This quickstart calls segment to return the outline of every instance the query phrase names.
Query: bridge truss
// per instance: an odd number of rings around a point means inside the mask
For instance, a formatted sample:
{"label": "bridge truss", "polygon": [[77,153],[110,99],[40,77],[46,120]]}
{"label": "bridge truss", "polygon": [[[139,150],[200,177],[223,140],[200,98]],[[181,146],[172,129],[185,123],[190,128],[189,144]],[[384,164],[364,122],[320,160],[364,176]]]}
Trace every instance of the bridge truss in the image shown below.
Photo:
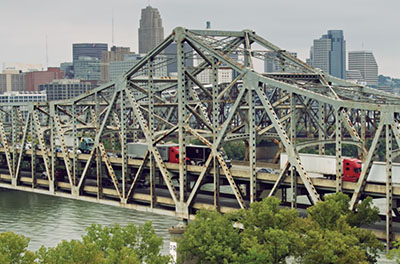
{"label": "bridge truss", "polygon": [[[223,211],[232,208],[245,208],[251,203],[261,199],[264,190],[268,190],[268,195],[274,195],[279,188],[292,188],[291,204],[295,208],[297,195],[306,195],[312,205],[320,200],[326,192],[343,191],[351,196],[351,210],[366,194],[386,198],[386,238],[389,245],[394,236],[392,229],[392,214],[398,215],[397,203],[400,193],[392,183],[392,162],[400,153],[400,128],[398,120],[400,105],[398,96],[335,78],[300,61],[250,30],[238,31],[192,30],[178,27],[160,44],[117,81],[105,84],[73,99],[40,103],[4,103],[0,105],[1,166],[0,187],[4,187],[115,204],[133,208],[171,214],[187,219],[200,207],[208,207]],[[304,148],[316,148],[320,155],[325,154],[328,145],[334,148],[337,162],[336,180],[323,183],[309,176],[299,158],[299,151]],[[257,172],[256,144],[258,139],[277,138],[288,156],[288,162],[277,176]],[[248,143],[249,165],[242,171],[229,168],[221,152],[224,142],[244,139]],[[343,146],[352,145],[364,162],[358,183],[342,183],[342,160]],[[385,145],[386,186],[377,186],[367,183],[367,177],[380,145]],[[201,166],[188,165],[186,161],[186,146],[196,139],[212,150]],[[164,162],[156,145],[170,140],[176,140],[179,145],[179,164]],[[281,65],[281,72],[262,74],[253,69],[257,59],[271,58]],[[142,159],[129,159],[127,153],[127,142],[145,142],[149,148]],[[78,139],[85,136],[94,138],[94,146],[90,153],[82,154],[77,153]],[[177,67],[177,77],[157,77],[157,71],[171,62]],[[235,78],[230,84],[219,82],[218,70],[228,67],[233,70]],[[206,85],[198,79],[204,71],[211,75],[210,84]],[[172,43],[176,43],[176,54],[167,56],[165,50]],[[73,137],[75,143],[70,150],[65,143],[66,134]],[[186,62],[195,55],[199,61],[194,67]],[[220,192],[223,184],[230,186],[230,195]],[[146,178],[150,185],[144,189],[139,183]],[[120,149],[120,156],[109,155],[116,149]],[[56,173],[60,167],[67,173],[61,176]],[[213,186],[207,192],[201,188],[206,184]]]}

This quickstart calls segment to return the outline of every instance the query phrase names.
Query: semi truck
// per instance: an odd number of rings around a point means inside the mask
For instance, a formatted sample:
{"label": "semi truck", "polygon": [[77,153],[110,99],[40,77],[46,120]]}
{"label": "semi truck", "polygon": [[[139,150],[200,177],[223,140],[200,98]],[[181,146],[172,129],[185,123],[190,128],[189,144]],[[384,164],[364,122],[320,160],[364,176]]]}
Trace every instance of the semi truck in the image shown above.
{"label": "semi truck", "polygon": [[[336,157],[334,156],[299,153],[300,159],[306,171],[315,176],[323,176],[332,179],[336,179]],[[342,180],[344,181],[357,182],[361,174],[362,164],[361,159],[344,157],[342,161],[343,165],[343,173]],[[374,161],[367,179],[368,182],[377,183],[386,183],[386,166],[385,162]],[[392,172],[392,182],[396,184],[400,184],[400,164],[397,163],[393,163]],[[288,160],[287,153],[281,153],[280,158],[280,168],[283,168]]]}
{"label": "semi truck", "polygon": [[[211,149],[206,146],[200,145],[186,145],[186,163],[193,165],[203,166],[211,152]],[[164,162],[179,163],[179,144],[158,144],[157,148]],[[127,144],[128,158],[135,159],[142,159],[147,151],[147,143],[137,142],[131,142]],[[231,160],[229,160],[226,154],[222,150],[220,151],[229,169],[231,166]]]}

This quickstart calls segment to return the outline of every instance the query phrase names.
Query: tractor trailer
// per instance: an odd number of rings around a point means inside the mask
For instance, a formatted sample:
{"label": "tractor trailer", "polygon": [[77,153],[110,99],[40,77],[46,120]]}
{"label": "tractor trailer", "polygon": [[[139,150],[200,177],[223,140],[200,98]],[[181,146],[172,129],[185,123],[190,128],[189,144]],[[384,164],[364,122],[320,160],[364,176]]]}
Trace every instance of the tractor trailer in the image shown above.
{"label": "tractor trailer", "polygon": [[[334,156],[299,153],[300,159],[306,171],[312,174],[326,177],[334,179],[336,174],[336,157]],[[342,174],[343,172],[342,180],[344,181],[357,182],[361,174],[362,164],[361,160],[354,158],[348,158],[344,157],[342,161],[343,165]],[[382,183],[386,183],[386,166],[385,162],[380,162],[374,161],[367,179],[368,182]],[[393,163],[392,172],[392,182],[400,185],[400,164],[396,163]],[[288,159],[287,153],[281,153],[280,158],[280,165],[281,169],[284,167]]]}

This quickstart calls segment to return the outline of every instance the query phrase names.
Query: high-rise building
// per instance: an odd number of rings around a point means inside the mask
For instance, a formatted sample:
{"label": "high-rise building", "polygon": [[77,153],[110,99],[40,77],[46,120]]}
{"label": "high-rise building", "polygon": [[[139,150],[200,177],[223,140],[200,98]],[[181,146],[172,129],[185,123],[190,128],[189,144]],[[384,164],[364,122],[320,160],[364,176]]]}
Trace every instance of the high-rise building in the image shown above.
{"label": "high-rise building", "polygon": [[378,66],[374,57],[373,53],[370,51],[353,51],[349,53],[348,60],[349,71],[359,71],[360,75],[362,79],[358,81],[365,82],[368,86],[378,86]]}
{"label": "high-rise building", "polygon": [[47,83],[52,81],[56,79],[61,79],[64,77],[64,73],[57,67],[50,67],[45,71],[37,71],[29,72],[25,73],[25,78],[26,86],[25,91],[33,92],[34,91],[38,91],[39,85]]}
{"label": "high-rise building", "polygon": [[0,93],[10,92],[17,91],[21,91],[19,92],[25,91],[26,84],[25,79],[25,73],[22,72],[17,70],[13,70],[7,69],[9,70],[3,70],[3,73],[0,74]]}
{"label": "high-rise building", "polygon": [[[268,73],[273,72],[279,72],[283,71],[282,67],[278,59],[265,56],[264,63],[264,72]],[[291,56],[296,57],[297,57],[297,53],[295,52],[288,52]]]}
{"label": "high-rise building", "polygon": [[346,44],[342,30],[329,30],[327,34],[323,35],[320,39],[313,40],[313,45],[310,52],[310,58],[309,62],[311,62],[312,66],[316,68],[319,68],[333,76],[344,79],[346,78]]}
{"label": "high-rise building", "polygon": [[[164,55],[166,56],[167,60],[167,72],[168,76],[170,76],[177,72],[177,44],[175,43],[171,43],[165,50]],[[193,53],[193,49],[186,43],[184,43],[183,50],[184,48],[185,58],[185,66],[188,67],[193,67],[193,60],[194,62]]]}
{"label": "high-rise building", "polygon": [[[126,54],[123,61],[114,61],[110,62],[109,67],[109,73],[110,81],[114,81],[121,77],[122,75],[130,69],[146,55],[143,54]],[[165,55],[159,55],[155,57],[154,63],[155,67],[154,72],[154,76],[161,77],[167,76],[167,68],[166,63],[167,59]],[[142,73],[138,72],[137,75],[147,75],[146,71]]]}
{"label": "high-rise building", "polygon": [[57,100],[69,99],[91,90],[94,86],[90,82],[78,80],[70,79],[64,79],[60,80],[55,80],[49,83],[45,84],[39,86],[40,91],[43,91],[46,95],[48,101]]}
{"label": "high-rise building", "polygon": [[147,53],[163,41],[164,37],[164,30],[162,24],[162,20],[159,12],[157,8],[153,8],[150,6],[145,7],[147,8],[142,9],[141,13],[140,26],[138,31],[139,41],[139,53]]}
{"label": "high-rise building", "polygon": [[107,52],[108,48],[108,44],[104,43],[73,43],[73,58],[74,78],[80,78],[86,80],[100,80],[100,61],[102,57],[102,52]]}
{"label": "high-rise building", "polygon": [[88,80],[100,80],[100,61],[98,58],[94,57],[89,57],[81,56],[83,57],[79,57],[79,59],[74,61],[74,77],[75,79]]}
{"label": "high-rise building", "polygon": [[71,79],[74,77],[73,63],[71,62],[64,62],[60,64],[60,68],[64,73],[64,78]]}
{"label": "high-rise building", "polygon": [[102,52],[107,51],[108,49],[108,44],[104,43],[74,43],[73,46],[73,52],[72,50],[73,56],[73,62],[74,62],[80,58],[78,57],[92,57],[96,58],[100,60],[102,56]]}
{"label": "high-rise building", "polygon": [[106,82],[110,81],[109,70],[110,61],[111,62],[124,61],[124,56],[127,54],[134,54],[134,52],[131,52],[129,47],[118,47],[115,46],[111,47],[110,51],[103,52],[102,55],[100,67],[101,76],[100,77],[101,82]]}

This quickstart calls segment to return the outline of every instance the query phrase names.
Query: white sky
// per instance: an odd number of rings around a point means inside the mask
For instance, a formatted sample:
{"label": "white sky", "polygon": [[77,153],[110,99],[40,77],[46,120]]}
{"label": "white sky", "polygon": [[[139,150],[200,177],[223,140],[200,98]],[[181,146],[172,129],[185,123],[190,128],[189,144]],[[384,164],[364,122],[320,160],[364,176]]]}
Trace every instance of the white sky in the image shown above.
{"label": "white sky", "polygon": [[283,49],[297,52],[301,60],[307,58],[312,41],[331,29],[344,29],[347,51],[360,50],[372,50],[379,66],[379,74],[400,78],[400,0],[394,0],[270,0],[203,0],[199,1],[185,0],[68,0],[61,1],[47,0],[0,0],[0,66],[5,62],[40,63],[46,67],[46,55],[45,40],[47,34],[49,66],[59,66],[59,62],[72,61],[72,43],[87,42],[103,42],[111,44],[112,37],[111,30],[112,13],[114,12],[115,45],[120,46],[129,46],[133,51],[137,51],[137,33],[141,10],[149,3],[160,10],[166,36],[177,26],[198,29],[205,28],[206,21],[211,21],[212,29],[231,30],[253,29],[258,34]]}

